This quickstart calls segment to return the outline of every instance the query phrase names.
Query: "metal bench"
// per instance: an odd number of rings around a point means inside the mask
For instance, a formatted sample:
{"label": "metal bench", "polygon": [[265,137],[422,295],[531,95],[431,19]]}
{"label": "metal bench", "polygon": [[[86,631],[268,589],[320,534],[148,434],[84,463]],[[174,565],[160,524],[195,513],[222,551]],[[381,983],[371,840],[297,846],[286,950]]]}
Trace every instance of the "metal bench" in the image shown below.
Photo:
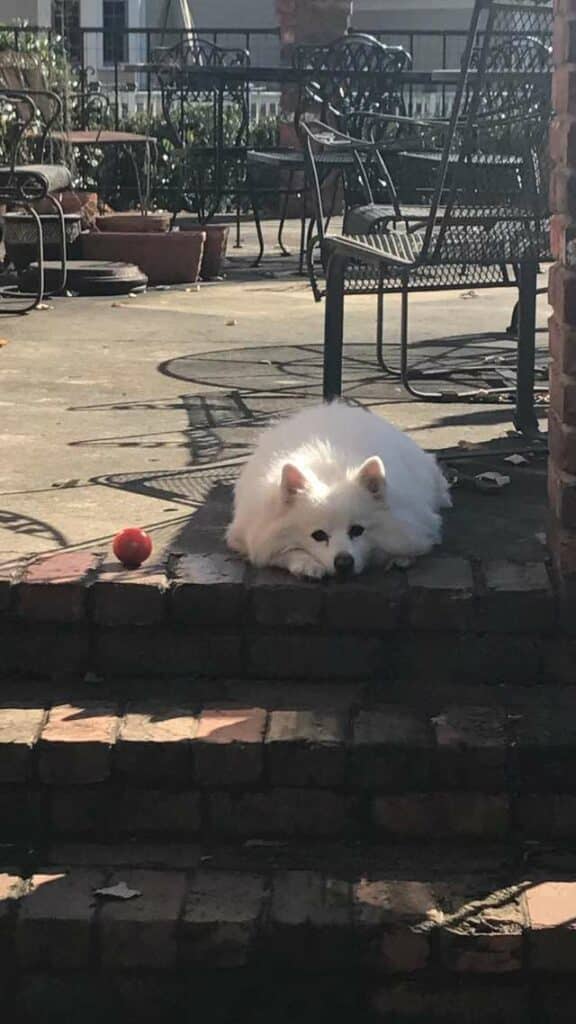
{"label": "metal bench", "polygon": [[[386,291],[399,291],[402,297],[399,379],[412,395],[432,401],[477,399],[510,391],[510,387],[469,389],[465,392],[420,390],[415,385],[420,372],[410,370],[408,358],[408,299],[411,291],[458,287],[473,288],[519,285],[519,311],[515,425],[524,432],[538,429],[534,410],[535,310],[538,263],[549,259],[547,188],[547,138],[550,115],[552,5],[486,0],[476,0],[449,122],[425,122],[385,115],[369,115],[378,128],[369,139],[348,138],[348,145],[356,161],[356,182],[363,183],[367,202],[346,208],[342,235],[327,235],[316,174],[317,229],[326,281],[325,364],[324,393],[327,398],[340,394],[344,294],[378,294],[378,352],[384,371],[392,373],[382,354],[383,300]],[[408,159],[425,158],[436,165],[436,182],[428,204],[416,215],[403,210],[385,160],[388,152],[403,153]],[[318,152],[344,143],[318,124],[308,131],[307,154],[313,177]],[[391,199],[388,205],[374,201],[366,168],[369,159],[379,159]],[[431,379],[447,379],[457,371],[447,366],[436,371]],[[422,142],[426,132],[443,140],[435,149]],[[320,295],[312,255],[308,256],[314,286]]]}

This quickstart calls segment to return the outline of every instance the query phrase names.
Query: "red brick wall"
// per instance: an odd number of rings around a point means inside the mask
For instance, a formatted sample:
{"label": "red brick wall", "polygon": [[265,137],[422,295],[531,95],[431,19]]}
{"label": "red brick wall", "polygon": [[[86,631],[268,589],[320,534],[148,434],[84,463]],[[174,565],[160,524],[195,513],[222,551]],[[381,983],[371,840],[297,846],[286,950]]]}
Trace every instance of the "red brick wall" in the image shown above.
{"label": "red brick wall", "polygon": [[[292,47],[296,44],[323,44],[328,43],[345,34],[349,24],[352,11],[352,0],[276,0],[276,10],[280,31],[282,57],[285,62],[290,64]],[[284,88],[280,105],[285,113],[293,112],[295,101],[295,92],[293,88]],[[291,145],[295,143],[294,138],[284,138],[281,143]]]}
{"label": "red brick wall", "polygon": [[352,7],[352,0],[276,0],[276,10],[280,28],[282,47],[289,47],[295,43],[321,44],[332,41],[345,33],[349,23]]}
{"label": "red brick wall", "polygon": [[549,491],[551,515],[550,536],[555,564],[562,577],[576,576],[576,0],[555,0],[554,64],[554,104],[556,115],[551,131],[550,143],[551,155],[554,164],[551,199],[553,212],[552,239],[553,251],[557,262],[552,269],[550,280],[550,299],[553,309],[550,325],[551,377]]}

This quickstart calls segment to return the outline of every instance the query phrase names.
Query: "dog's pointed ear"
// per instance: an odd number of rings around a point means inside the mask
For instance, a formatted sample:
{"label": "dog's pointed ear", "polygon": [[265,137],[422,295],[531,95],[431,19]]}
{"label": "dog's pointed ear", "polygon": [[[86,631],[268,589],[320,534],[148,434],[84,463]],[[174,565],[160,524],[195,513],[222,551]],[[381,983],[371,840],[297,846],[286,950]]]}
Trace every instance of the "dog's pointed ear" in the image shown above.
{"label": "dog's pointed ear", "polygon": [[291,463],[287,463],[282,467],[281,484],[281,489],[285,501],[289,502],[293,500],[297,494],[305,491],[308,487],[308,482],[305,476],[297,466]]}
{"label": "dog's pointed ear", "polygon": [[386,482],[386,476],[384,464],[378,456],[374,456],[367,459],[360,467],[357,474],[358,483],[376,498],[380,499],[384,497]]}

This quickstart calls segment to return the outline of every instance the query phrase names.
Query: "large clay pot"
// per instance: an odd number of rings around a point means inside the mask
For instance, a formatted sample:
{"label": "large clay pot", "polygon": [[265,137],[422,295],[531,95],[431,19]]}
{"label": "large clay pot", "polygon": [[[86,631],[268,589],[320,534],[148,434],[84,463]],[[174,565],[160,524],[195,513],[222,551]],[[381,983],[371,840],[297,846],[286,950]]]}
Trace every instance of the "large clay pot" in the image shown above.
{"label": "large clay pot", "polygon": [[82,234],[82,248],[84,257],[88,259],[118,261],[136,264],[147,276],[151,285],[160,284],[193,283],[198,280],[206,235],[202,232],[141,233],[131,232],[96,232]]}
{"label": "large clay pot", "polygon": [[204,233],[206,237],[200,275],[203,280],[210,280],[220,276],[223,262],[226,255],[229,233],[229,225],[223,224],[209,224],[201,225],[196,222],[183,218],[178,222],[179,230],[188,234],[197,233]]}
{"label": "large clay pot", "polygon": [[[98,194],[95,192],[69,190],[57,194],[56,198],[60,201],[65,214],[78,214],[81,219],[82,229],[88,229],[92,227],[99,210]],[[34,207],[39,214],[54,214],[54,208],[49,199],[45,198],[33,203]]]}
{"label": "large clay pot", "polygon": [[171,215],[167,213],[151,213],[146,215],[136,212],[126,212],[122,213],[113,213],[95,217],[96,229],[103,232],[126,232],[131,233],[168,232],[170,225]]}

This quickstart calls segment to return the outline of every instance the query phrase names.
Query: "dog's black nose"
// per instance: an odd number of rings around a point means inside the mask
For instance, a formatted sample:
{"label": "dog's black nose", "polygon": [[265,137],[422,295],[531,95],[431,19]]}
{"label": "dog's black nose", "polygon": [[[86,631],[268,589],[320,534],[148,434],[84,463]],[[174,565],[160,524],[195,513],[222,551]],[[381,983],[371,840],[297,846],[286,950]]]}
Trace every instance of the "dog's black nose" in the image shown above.
{"label": "dog's black nose", "polygon": [[334,561],[334,565],[337,575],[342,576],[350,575],[354,569],[354,557],[348,553],[343,552],[336,555]]}

